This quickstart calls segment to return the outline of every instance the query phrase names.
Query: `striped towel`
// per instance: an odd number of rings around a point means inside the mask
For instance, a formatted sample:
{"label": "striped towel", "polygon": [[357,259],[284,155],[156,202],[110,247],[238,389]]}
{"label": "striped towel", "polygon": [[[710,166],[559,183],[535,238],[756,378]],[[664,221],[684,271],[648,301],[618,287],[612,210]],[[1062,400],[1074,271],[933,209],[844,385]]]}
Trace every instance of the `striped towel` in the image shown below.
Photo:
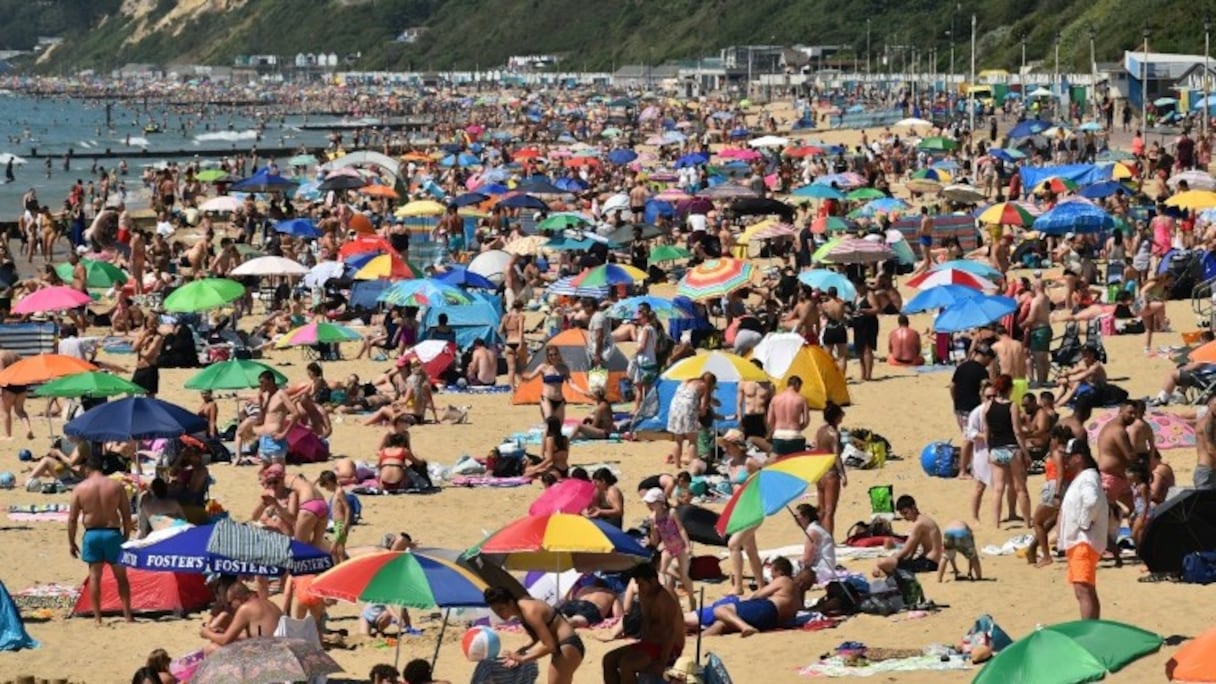
{"label": "striped towel", "polygon": [[229,519],[223,519],[216,523],[214,530],[208,542],[207,552],[240,561],[276,567],[286,567],[291,563],[290,538],[282,534],[265,529],[235,522]]}
{"label": "striped towel", "polygon": [[487,659],[479,662],[470,681],[479,684],[533,684],[539,678],[539,671],[536,662],[525,663],[513,668],[508,668],[497,660]]}

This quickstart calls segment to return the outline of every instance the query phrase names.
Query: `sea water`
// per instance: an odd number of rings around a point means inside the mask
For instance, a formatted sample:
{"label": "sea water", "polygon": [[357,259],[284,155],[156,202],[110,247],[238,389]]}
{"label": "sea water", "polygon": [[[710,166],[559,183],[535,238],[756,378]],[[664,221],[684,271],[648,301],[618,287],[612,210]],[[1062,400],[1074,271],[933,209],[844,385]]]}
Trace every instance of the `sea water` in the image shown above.
{"label": "sea water", "polygon": [[[87,154],[109,149],[114,153],[148,151],[176,152],[172,159],[183,163],[197,157],[205,163],[254,148],[305,146],[314,150],[325,145],[328,131],[299,129],[305,119],[301,114],[259,122],[254,107],[208,111],[198,110],[180,112],[154,102],[125,101],[59,98],[38,98],[15,94],[0,94],[0,153],[10,153],[27,160],[25,165],[13,165],[15,181],[6,184],[0,164],[0,221],[15,221],[20,211],[20,197],[31,188],[36,189],[40,201],[55,211],[59,210],[71,185],[79,178],[87,183],[93,159],[73,158],[67,171],[63,169],[64,153]],[[145,166],[164,164],[170,157],[127,158],[129,171],[125,181],[131,191],[136,187]],[[46,178],[45,160],[30,158],[35,150],[40,154],[53,154],[50,180]],[[99,167],[110,169],[118,166],[122,157],[96,160]],[[310,123],[325,123],[337,121],[334,117],[308,117]],[[161,128],[156,134],[144,131],[150,123]]]}

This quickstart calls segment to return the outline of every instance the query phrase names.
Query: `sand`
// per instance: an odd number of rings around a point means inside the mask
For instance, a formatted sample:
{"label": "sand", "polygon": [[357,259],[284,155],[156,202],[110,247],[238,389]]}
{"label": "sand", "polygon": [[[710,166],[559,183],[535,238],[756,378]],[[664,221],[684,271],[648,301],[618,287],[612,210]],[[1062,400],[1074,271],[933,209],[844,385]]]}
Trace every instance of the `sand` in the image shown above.
{"label": "sand", "polygon": [[[920,648],[933,643],[957,643],[977,616],[988,612],[1016,639],[1041,624],[1077,619],[1077,607],[1062,564],[1035,570],[1018,557],[983,558],[985,582],[937,582],[922,575],[926,596],[946,608],[916,621],[858,615],[832,630],[817,632],[786,631],[741,639],[736,636],[705,639],[704,649],[721,655],[737,683],[799,681],[797,671],[845,640],[859,640],[873,647]],[[916,457],[927,441],[958,438],[948,396],[949,373],[918,374],[878,363],[873,383],[850,382],[853,405],[847,409],[846,427],[867,427],[888,436],[901,459],[879,471],[850,471],[837,519],[839,530],[867,517],[866,489],[876,484],[893,484],[896,493],[916,496],[922,510],[942,523],[967,517],[973,482],[927,478]],[[141,618],[132,626],[110,617],[100,629],[84,618],[29,622],[29,632],[43,643],[37,650],[0,654],[0,683],[25,672],[43,678],[102,683],[126,681],[153,648],[165,648],[175,657],[199,647],[200,615],[181,620]],[[351,545],[374,544],[384,532],[409,531],[420,544],[462,549],[480,540],[485,532],[525,513],[540,485],[513,489],[447,489],[435,496],[364,497],[364,522],[352,531]],[[1105,617],[1134,624],[1161,634],[1194,636],[1211,625],[1210,604],[1196,599],[1203,590],[1185,584],[1137,584],[1144,566],[1134,563],[1116,570],[1104,563],[1097,580]],[[416,427],[411,434],[418,453],[429,460],[452,464],[461,454],[481,455],[507,435],[540,423],[537,406],[512,406],[507,395],[438,395],[437,402],[471,406],[469,425]],[[86,567],[69,556],[62,523],[7,523],[0,544],[0,577],[12,592],[39,582],[80,583]],[[645,510],[633,490],[642,477],[663,471],[666,441],[617,444],[579,444],[572,448],[571,463],[614,462],[623,473],[627,523],[639,522]],[[1163,358],[1145,358],[1141,336],[1107,338],[1110,375],[1134,396],[1155,394],[1171,364]],[[351,677],[364,677],[374,664],[392,661],[393,651],[381,641],[363,641],[356,635],[358,606],[340,604],[332,609],[330,627],[349,629],[354,649],[330,652]],[[253,509],[258,489],[253,469],[216,465],[212,493],[240,520]],[[339,454],[370,460],[381,431],[349,418],[335,425],[334,443]],[[454,682],[467,681],[474,666],[460,655],[458,628],[447,631],[436,674]],[[431,655],[439,623],[425,612],[415,612],[416,623],[425,633],[402,642],[402,661]],[[1173,647],[1167,646],[1111,679],[1126,682],[1159,680]],[[798,543],[801,533],[786,516],[769,519],[758,532],[762,549]],[[179,388],[194,370],[164,370],[163,398],[193,408],[198,395]],[[601,656],[612,647],[587,634],[588,654],[574,681],[599,682]],[[15,455],[20,447],[42,450],[49,444],[47,422],[35,422],[36,439],[28,444],[22,437],[4,446],[6,466],[22,477]],[[326,376],[339,379],[353,372],[367,379],[389,365],[363,360],[326,363]],[[893,674],[888,682],[966,682],[974,672]],[[1027,531],[1018,526],[995,529],[988,522],[975,528],[978,545],[999,544]],[[305,361],[300,352],[289,350],[271,356],[293,382],[303,379]],[[1165,451],[1181,483],[1189,483],[1196,456],[1192,450]],[[1196,329],[1188,302],[1170,302],[1169,313],[1175,331]],[[6,491],[0,499],[17,504],[67,502],[67,495],[48,496]],[[1158,335],[1155,345],[1181,344],[1179,333]],[[315,478],[325,464],[290,469]],[[874,561],[846,562],[851,570],[869,572]],[[726,585],[705,585],[709,600],[722,595]],[[882,341],[894,324],[893,316],[882,318]],[[922,314],[912,324],[923,331],[932,321]],[[1031,477],[1032,500],[1036,496],[1043,476]],[[507,645],[522,645],[520,634],[506,634]],[[222,419],[231,418],[232,404],[227,402]],[[132,356],[107,359],[130,365]],[[572,407],[568,416],[583,415],[581,407]],[[850,367],[850,378],[859,377],[855,362]],[[822,424],[817,415],[808,434]]]}

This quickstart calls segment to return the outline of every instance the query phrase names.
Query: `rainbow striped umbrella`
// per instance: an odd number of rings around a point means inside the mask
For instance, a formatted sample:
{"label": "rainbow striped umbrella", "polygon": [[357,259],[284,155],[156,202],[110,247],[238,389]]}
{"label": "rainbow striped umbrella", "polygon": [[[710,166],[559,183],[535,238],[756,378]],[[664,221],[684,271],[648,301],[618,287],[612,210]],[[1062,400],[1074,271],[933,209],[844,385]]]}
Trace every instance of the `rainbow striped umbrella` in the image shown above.
{"label": "rainbow striped umbrella", "polygon": [[678,284],[677,294],[696,300],[702,300],[725,296],[750,284],[754,269],[751,263],[740,260],[728,258],[721,258],[706,261],[689,270]]}
{"label": "rainbow striped umbrella", "polygon": [[418,279],[398,281],[381,293],[377,299],[393,306],[426,306],[440,303],[458,305],[468,304],[472,302],[471,297],[464,291],[457,287],[432,279]]}
{"label": "rainbow striped umbrella", "polygon": [[1047,192],[1057,195],[1074,191],[1078,188],[1077,183],[1069,179],[1057,176],[1053,176],[1045,179],[1035,186],[1034,191],[1035,194],[1041,194]]}
{"label": "rainbow striped umbrella", "polygon": [[473,573],[451,561],[411,552],[386,551],[352,558],[316,577],[310,588],[319,595],[346,601],[402,606],[422,609],[436,607],[468,607],[485,605],[483,594],[488,585]]}
{"label": "rainbow striped umbrella", "polygon": [[296,328],[283,335],[275,346],[279,348],[337,343],[362,339],[361,335],[352,329],[345,326],[324,322],[314,322]]}
{"label": "rainbow striped umbrella", "polygon": [[758,526],[767,517],[779,511],[804,494],[809,486],[817,481],[833,467],[837,458],[832,454],[808,452],[804,454],[790,455],[766,466],[752,475],[735,492],[721,514],[715,528],[722,535],[732,534]]}
{"label": "rainbow striped umbrella", "polygon": [[572,514],[555,513],[544,516],[530,516],[518,519],[490,535],[465,555],[478,553],[500,562],[501,567],[511,570],[538,570],[562,572],[572,569],[585,570],[624,570],[646,561],[651,554],[637,542],[618,528],[598,520]]}
{"label": "rainbow striped umbrella", "polygon": [[598,287],[622,285],[631,285],[646,279],[647,273],[631,266],[610,263],[585,270],[571,279],[570,284],[576,287]]}
{"label": "rainbow striped umbrella", "polygon": [[1013,202],[1001,202],[992,205],[983,211],[977,218],[982,223],[992,225],[1011,225],[1027,227],[1034,223],[1034,216],[1023,207]]}

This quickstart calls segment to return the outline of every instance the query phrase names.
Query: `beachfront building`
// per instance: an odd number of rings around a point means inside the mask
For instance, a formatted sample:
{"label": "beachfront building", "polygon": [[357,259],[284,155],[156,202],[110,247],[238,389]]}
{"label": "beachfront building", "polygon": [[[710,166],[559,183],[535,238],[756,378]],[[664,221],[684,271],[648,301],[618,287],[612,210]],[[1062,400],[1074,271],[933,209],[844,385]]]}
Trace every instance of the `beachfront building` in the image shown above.
{"label": "beachfront building", "polygon": [[1125,51],[1122,73],[1116,75],[1115,87],[1126,96],[1128,102],[1137,110],[1142,109],[1145,95],[1150,104],[1163,98],[1177,99],[1178,112],[1190,112],[1192,104],[1201,100],[1204,89],[1203,73],[1208,73],[1208,89],[1213,88],[1212,74],[1216,73],[1216,59],[1210,59],[1205,67],[1204,55],[1197,55],[1135,51]]}

